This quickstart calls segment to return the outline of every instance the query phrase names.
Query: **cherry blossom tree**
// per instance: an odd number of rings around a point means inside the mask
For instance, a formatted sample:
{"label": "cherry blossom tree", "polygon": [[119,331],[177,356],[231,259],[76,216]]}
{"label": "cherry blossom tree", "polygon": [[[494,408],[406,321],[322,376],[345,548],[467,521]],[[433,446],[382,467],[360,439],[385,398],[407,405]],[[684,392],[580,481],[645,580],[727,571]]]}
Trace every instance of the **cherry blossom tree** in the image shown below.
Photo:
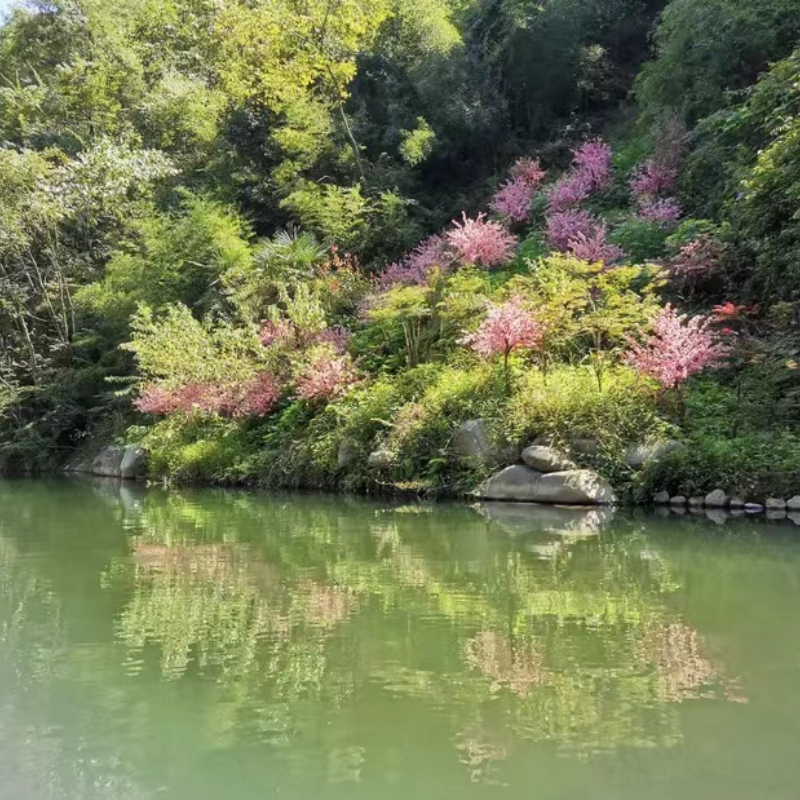
{"label": "cherry blossom tree", "polygon": [[392,263],[378,276],[377,283],[380,289],[385,290],[397,285],[423,285],[428,281],[430,273],[434,268],[438,268],[446,272],[453,268],[455,256],[445,236],[437,234],[422,241],[418,246],[408,253],[398,262]]}
{"label": "cherry blossom tree", "polygon": [[635,170],[630,183],[632,194],[638,199],[648,198],[653,199],[660,195],[670,193],[675,187],[678,174],[678,170],[676,165],[666,160],[651,159],[644,162]]}
{"label": "cherry blossom tree", "polygon": [[640,373],[656,380],[663,389],[674,389],[692,376],[707,368],[723,365],[730,354],[730,346],[724,343],[712,328],[713,318],[701,315],[690,317],[678,313],[671,305],[667,305],[659,314],[655,321],[652,335],[642,343],[633,343],[630,352],[626,354],[626,361]]}
{"label": "cherry blossom tree", "polygon": [[645,197],[640,203],[636,218],[641,221],[655,223],[659,225],[667,227],[672,225],[678,221],[682,215],[682,209],[678,201],[673,198],[655,199]]}
{"label": "cherry blossom tree", "polygon": [[567,252],[569,248],[569,243],[580,234],[590,235],[593,231],[596,223],[592,216],[585,210],[569,210],[553,212],[546,217],[546,233],[548,241],[553,248],[561,252]]}
{"label": "cherry blossom tree", "polygon": [[503,184],[494,197],[491,203],[491,209],[504,218],[513,222],[525,220],[528,216],[534,196],[546,174],[541,168],[538,161],[530,159],[519,159],[511,170],[511,179]]}
{"label": "cherry blossom tree", "polygon": [[521,297],[516,296],[501,304],[489,304],[487,315],[476,332],[463,336],[461,342],[469,346],[477,353],[487,359],[502,356],[506,387],[510,391],[509,357],[514,352],[522,350],[536,350],[541,346],[544,332],[543,326],[528,309]]}
{"label": "cherry blossom tree", "polygon": [[551,212],[563,211],[579,205],[590,196],[592,189],[592,182],[590,177],[580,172],[565,175],[549,188],[547,194],[548,206]]}
{"label": "cherry blossom tree", "polygon": [[607,188],[611,184],[613,152],[609,145],[600,139],[596,139],[585,143],[573,151],[573,163],[576,173],[583,175],[592,192],[599,191]]}
{"label": "cherry blossom tree", "polygon": [[517,244],[517,239],[499,223],[489,220],[482,213],[473,219],[462,213],[462,221],[453,221],[453,227],[446,235],[447,242],[461,262],[472,264],[486,268],[501,266],[510,260]]}
{"label": "cherry blossom tree", "polygon": [[590,233],[579,232],[569,240],[568,249],[577,259],[591,263],[602,263],[608,267],[625,258],[625,252],[617,246],[607,242],[607,230],[604,224],[597,224]]}

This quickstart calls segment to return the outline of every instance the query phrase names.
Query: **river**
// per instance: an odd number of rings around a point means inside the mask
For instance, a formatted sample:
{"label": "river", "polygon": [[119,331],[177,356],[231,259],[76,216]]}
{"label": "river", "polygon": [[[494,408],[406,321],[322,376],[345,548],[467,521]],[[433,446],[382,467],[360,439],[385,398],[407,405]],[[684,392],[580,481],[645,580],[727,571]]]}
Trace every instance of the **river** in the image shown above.
{"label": "river", "polygon": [[800,527],[741,519],[656,516],[503,506],[425,505],[314,496],[274,496],[207,490],[170,490],[76,480],[0,482],[0,798],[11,800],[262,800],[268,798],[331,800],[485,800],[489,798],[561,800],[797,800],[800,782]]}

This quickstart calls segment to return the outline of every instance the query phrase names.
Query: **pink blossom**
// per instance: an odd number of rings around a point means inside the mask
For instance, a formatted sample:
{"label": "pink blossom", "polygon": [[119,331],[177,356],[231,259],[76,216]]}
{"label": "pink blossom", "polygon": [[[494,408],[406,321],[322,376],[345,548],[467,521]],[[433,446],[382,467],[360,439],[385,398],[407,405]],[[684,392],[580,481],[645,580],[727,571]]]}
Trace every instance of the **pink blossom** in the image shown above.
{"label": "pink blossom", "polygon": [[224,410],[232,416],[237,418],[253,416],[263,416],[269,413],[275,407],[281,395],[280,387],[274,376],[269,373],[263,372],[244,385],[236,387],[229,391]]}
{"label": "pink blossom", "polygon": [[512,221],[522,221],[528,217],[533,199],[535,188],[521,179],[505,182],[495,195],[491,203],[492,210],[502,217]]}
{"label": "pink blossom", "polygon": [[378,286],[382,289],[387,289],[394,285],[421,285],[426,283],[432,268],[439,268],[446,272],[453,266],[454,256],[444,236],[437,234],[424,240],[398,262],[389,265],[378,277]]}
{"label": "pink blossom", "polygon": [[599,138],[585,143],[573,151],[573,162],[576,172],[583,176],[591,191],[598,191],[608,187],[611,182],[613,153],[610,147]]}
{"label": "pink blossom", "polygon": [[569,242],[579,234],[589,235],[594,229],[596,223],[588,212],[580,210],[567,210],[550,213],[546,219],[546,230],[548,241],[554,249],[563,252],[567,251],[569,247]]}
{"label": "pink blossom", "polygon": [[653,334],[642,344],[633,343],[631,350],[626,356],[626,361],[640,373],[655,379],[665,388],[672,388],[708,367],[721,366],[730,353],[730,348],[721,342],[716,333],[711,327],[713,320],[706,316],[687,317],[678,313],[668,304],[660,313],[655,322]]}
{"label": "pink blossom", "polygon": [[668,269],[675,277],[685,280],[697,280],[711,275],[718,269],[722,248],[721,244],[709,236],[704,234],[693,241],[683,246],[678,254],[667,265]]}
{"label": "pink blossom", "polygon": [[621,248],[607,242],[607,230],[604,224],[597,224],[590,234],[579,232],[569,241],[568,249],[577,259],[592,263],[601,262],[606,265],[611,265],[623,259],[626,254]]}
{"label": "pink blossom", "polygon": [[543,326],[525,306],[521,297],[516,296],[501,304],[490,304],[487,315],[476,332],[462,337],[461,342],[472,347],[474,351],[487,359],[501,354],[506,358],[514,351],[525,349],[536,349],[542,344]]}
{"label": "pink blossom", "polygon": [[667,226],[676,222],[682,217],[682,210],[680,204],[674,198],[658,199],[654,199],[644,196],[640,204],[637,219],[641,221]]}
{"label": "pink blossom", "polygon": [[575,172],[564,176],[549,188],[547,195],[549,209],[554,212],[566,210],[580,204],[590,196],[592,189],[592,181],[591,177],[581,172]]}
{"label": "pink blossom", "polygon": [[677,166],[669,161],[650,159],[641,164],[635,171],[630,183],[632,193],[638,198],[653,198],[669,192],[674,189],[678,173]]}
{"label": "pink blossom", "polygon": [[511,181],[521,181],[534,189],[538,187],[545,178],[546,173],[541,167],[538,160],[526,158],[521,158],[515,163],[511,170]]}
{"label": "pink blossom", "polygon": [[266,414],[273,408],[280,395],[280,390],[274,378],[269,373],[261,373],[247,383],[224,386],[210,382],[204,383],[192,383],[173,389],[168,389],[155,385],[147,385],[134,405],[142,412],[162,416],[178,412],[186,414],[205,413],[239,417]]}
{"label": "pink blossom", "polygon": [[297,393],[300,398],[309,401],[328,399],[334,399],[342,395],[350,385],[356,382],[357,376],[349,356],[331,357],[331,353],[319,353],[305,368],[297,380],[296,385]]}
{"label": "pink blossom", "polygon": [[453,229],[446,233],[447,242],[462,262],[489,268],[505,264],[512,256],[518,240],[498,222],[486,220],[484,214],[480,214],[474,219],[469,218],[462,212],[462,222],[453,221]]}

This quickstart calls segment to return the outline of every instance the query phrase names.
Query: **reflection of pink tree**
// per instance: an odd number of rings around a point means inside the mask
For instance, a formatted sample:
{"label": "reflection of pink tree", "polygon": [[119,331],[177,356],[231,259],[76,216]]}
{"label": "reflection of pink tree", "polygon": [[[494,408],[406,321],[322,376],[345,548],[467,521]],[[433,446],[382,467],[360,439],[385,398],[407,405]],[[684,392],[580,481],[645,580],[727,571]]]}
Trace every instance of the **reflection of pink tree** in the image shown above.
{"label": "reflection of pink tree", "polygon": [[514,693],[522,697],[527,696],[531,688],[542,683],[546,676],[541,656],[531,647],[524,649],[517,649],[504,637],[490,630],[484,630],[465,643],[465,660],[470,667],[481,672],[499,685],[505,686]]}
{"label": "reflection of pink tree", "polygon": [[477,331],[462,338],[462,343],[469,345],[473,350],[486,359],[502,356],[506,387],[510,391],[509,358],[513,352],[523,350],[535,350],[541,346],[544,331],[542,325],[526,307],[521,297],[517,296],[501,304],[490,304],[487,314]]}

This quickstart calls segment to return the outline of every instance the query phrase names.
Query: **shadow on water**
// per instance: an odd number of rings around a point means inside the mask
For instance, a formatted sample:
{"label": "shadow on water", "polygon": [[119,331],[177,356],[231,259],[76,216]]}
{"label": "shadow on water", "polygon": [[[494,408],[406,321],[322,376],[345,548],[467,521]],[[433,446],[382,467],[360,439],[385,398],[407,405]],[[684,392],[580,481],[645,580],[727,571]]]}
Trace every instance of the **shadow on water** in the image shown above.
{"label": "shadow on water", "polygon": [[528,797],[534,784],[546,797],[674,798],[677,794],[750,798],[767,787],[774,798],[794,797],[800,777],[792,752],[800,729],[800,532],[788,525],[702,518],[500,504],[428,506],[320,496],[264,496],[239,492],[147,489],[134,483],[67,481],[0,483],[0,798],[98,798],[439,797]]}

